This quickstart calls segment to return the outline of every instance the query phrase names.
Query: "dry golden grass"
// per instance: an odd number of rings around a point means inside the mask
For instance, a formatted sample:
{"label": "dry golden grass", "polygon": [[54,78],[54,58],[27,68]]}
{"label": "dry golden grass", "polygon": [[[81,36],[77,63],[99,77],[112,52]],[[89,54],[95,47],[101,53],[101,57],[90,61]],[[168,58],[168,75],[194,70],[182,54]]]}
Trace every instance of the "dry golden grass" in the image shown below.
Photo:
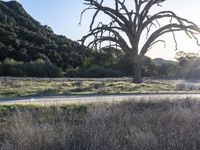
{"label": "dry golden grass", "polygon": [[146,100],[109,103],[104,103],[85,105],[74,105],[52,106],[14,106],[16,107],[7,106],[1,107],[0,140],[0,148],[3,150],[9,149],[10,150],[36,150],[56,149],[83,150],[106,150],[110,149],[115,150],[131,150],[136,149],[153,150],[169,150],[174,149],[189,150],[195,150],[200,149],[200,102],[197,100],[192,100],[188,98],[183,100],[152,100],[146,101]]}

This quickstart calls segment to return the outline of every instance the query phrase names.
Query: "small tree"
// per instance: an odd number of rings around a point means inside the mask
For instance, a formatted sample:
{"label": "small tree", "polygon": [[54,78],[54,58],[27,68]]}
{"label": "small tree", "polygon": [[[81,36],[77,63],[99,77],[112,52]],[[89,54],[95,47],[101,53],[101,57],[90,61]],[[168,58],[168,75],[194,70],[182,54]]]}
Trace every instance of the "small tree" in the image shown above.
{"label": "small tree", "polygon": [[[93,39],[88,45],[89,47],[96,48],[106,45],[112,47],[116,46],[121,48],[126,55],[129,56],[131,61],[133,65],[133,82],[138,83],[142,82],[142,65],[144,55],[156,44],[159,42],[166,44],[165,41],[158,38],[167,33],[172,33],[175,42],[177,47],[176,37],[174,32],[179,31],[184,31],[189,38],[193,38],[198,42],[196,35],[200,31],[198,26],[194,23],[186,19],[177,16],[174,12],[170,11],[162,11],[154,14],[150,14],[151,9],[155,6],[161,6],[160,4],[166,0],[120,0],[106,1],[109,2],[114,2],[112,6],[107,6],[105,3],[106,0],[83,0],[86,2],[84,4],[89,6],[81,13],[81,19],[84,12],[88,10],[94,10],[94,14],[91,22],[90,27],[89,33],[82,38],[81,41],[84,44],[87,39],[93,37]],[[100,13],[103,13],[112,19],[110,22],[106,23],[102,21],[97,24],[96,21]],[[147,38],[145,43],[139,49],[139,45],[141,41],[141,38],[144,33],[146,34]],[[132,2],[133,9],[129,9],[130,5],[127,8],[127,2]],[[170,21],[164,24],[162,21],[164,19]]]}

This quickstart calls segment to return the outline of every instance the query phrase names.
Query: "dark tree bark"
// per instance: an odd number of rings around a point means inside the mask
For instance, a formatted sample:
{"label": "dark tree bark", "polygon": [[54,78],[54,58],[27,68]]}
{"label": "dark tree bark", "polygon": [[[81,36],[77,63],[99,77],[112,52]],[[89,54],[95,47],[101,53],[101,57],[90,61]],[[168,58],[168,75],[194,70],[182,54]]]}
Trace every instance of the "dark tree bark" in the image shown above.
{"label": "dark tree bark", "polygon": [[[199,27],[194,23],[186,19],[177,16],[174,12],[170,11],[163,11],[153,14],[149,13],[151,9],[155,6],[159,7],[164,0],[114,0],[113,7],[109,7],[103,4],[107,0],[85,0],[85,5],[89,6],[81,13],[81,19],[84,12],[88,10],[95,10],[90,26],[90,30],[88,34],[84,36],[81,40],[83,45],[87,39],[91,39],[93,36],[93,40],[89,42],[88,47],[95,48],[101,48],[103,44],[112,47],[119,47],[123,50],[125,54],[130,55],[133,61],[133,67],[134,71],[133,78],[133,82],[138,83],[142,83],[142,59],[149,50],[156,44],[160,42],[166,44],[164,40],[160,39],[161,35],[168,33],[172,33],[173,38],[177,49],[177,44],[175,34],[174,32],[180,31],[184,31],[187,36],[196,40],[197,44],[199,45],[197,37],[197,34],[199,34]],[[97,24],[96,24],[98,16],[101,11],[112,19],[109,23],[105,23],[101,21]],[[143,46],[139,50],[139,43],[144,32],[146,35],[146,41]],[[160,22],[161,19],[169,20],[167,24],[161,26]],[[127,2],[132,2],[133,9],[128,9]]]}
{"label": "dark tree bark", "polygon": [[142,58],[141,57],[136,55],[134,59],[133,66],[133,82],[136,83],[142,83],[142,65],[143,67]]}

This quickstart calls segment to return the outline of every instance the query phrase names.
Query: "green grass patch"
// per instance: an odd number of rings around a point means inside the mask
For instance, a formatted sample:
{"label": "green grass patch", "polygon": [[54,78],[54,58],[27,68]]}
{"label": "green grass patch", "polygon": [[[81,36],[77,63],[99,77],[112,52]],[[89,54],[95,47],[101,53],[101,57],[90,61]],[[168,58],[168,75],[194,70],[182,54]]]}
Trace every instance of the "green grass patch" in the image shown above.
{"label": "green grass patch", "polygon": [[41,111],[47,110],[51,112],[55,110],[60,109],[67,112],[73,111],[74,112],[86,112],[89,105],[83,104],[74,104],[52,105],[47,105],[31,104],[25,104],[27,105],[19,104],[16,104],[12,105],[0,105],[0,113],[5,113],[6,111],[6,113],[19,110],[28,111],[33,111],[37,110],[35,111],[43,110]]}
{"label": "green grass patch", "polygon": [[82,94],[106,94],[129,93],[145,93],[168,92],[196,92],[200,91],[200,81],[194,83],[192,82],[187,82],[179,80],[145,80],[144,83],[139,84],[135,84],[131,82],[131,80],[118,81],[106,80],[80,80],[54,79],[50,79],[22,78],[24,79],[16,78],[0,78],[0,98],[8,98],[13,97],[30,96],[47,95],[51,95]]}

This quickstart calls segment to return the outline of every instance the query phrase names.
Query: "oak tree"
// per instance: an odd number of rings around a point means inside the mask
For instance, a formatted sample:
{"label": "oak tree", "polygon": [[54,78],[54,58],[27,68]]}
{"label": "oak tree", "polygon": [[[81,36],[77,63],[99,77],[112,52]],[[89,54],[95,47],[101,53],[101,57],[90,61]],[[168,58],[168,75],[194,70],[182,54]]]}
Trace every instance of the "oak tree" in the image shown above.
{"label": "oak tree", "polygon": [[[94,14],[91,21],[89,33],[87,35],[83,36],[81,40],[82,44],[88,43],[88,47],[97,48],[105,46],[116,47],[121,48],[123,51],[131,61],[133,65],[133,83],[142,83],[142,73],[143,59],[145,54],[156,44],[160,42],[166,44],[166,41],[159,38],[163,35],[167,33],[171,33],[177,47],[176,37],[175,32],[179,31],[183,31],[188,37],[195,39],[198,45],[197,33],[199,35],[199,27],[193,22],[184,18],[178,16],[172,11],[161,11],[153,14],[151,10],[155,7],[160,7],[162,3],[167,0],[112,0],[84,0],[84,4],[88,6],[81,14],[81,18],[84,13],[89,10],[93,10]],[[98,21],[100,16],[104,14],[111,19],[108,23],[108,19],[105,19]],[[140,47],[142,36],[146,35],[146,40]],[[88,38],[91,42],[86,42]]]}

